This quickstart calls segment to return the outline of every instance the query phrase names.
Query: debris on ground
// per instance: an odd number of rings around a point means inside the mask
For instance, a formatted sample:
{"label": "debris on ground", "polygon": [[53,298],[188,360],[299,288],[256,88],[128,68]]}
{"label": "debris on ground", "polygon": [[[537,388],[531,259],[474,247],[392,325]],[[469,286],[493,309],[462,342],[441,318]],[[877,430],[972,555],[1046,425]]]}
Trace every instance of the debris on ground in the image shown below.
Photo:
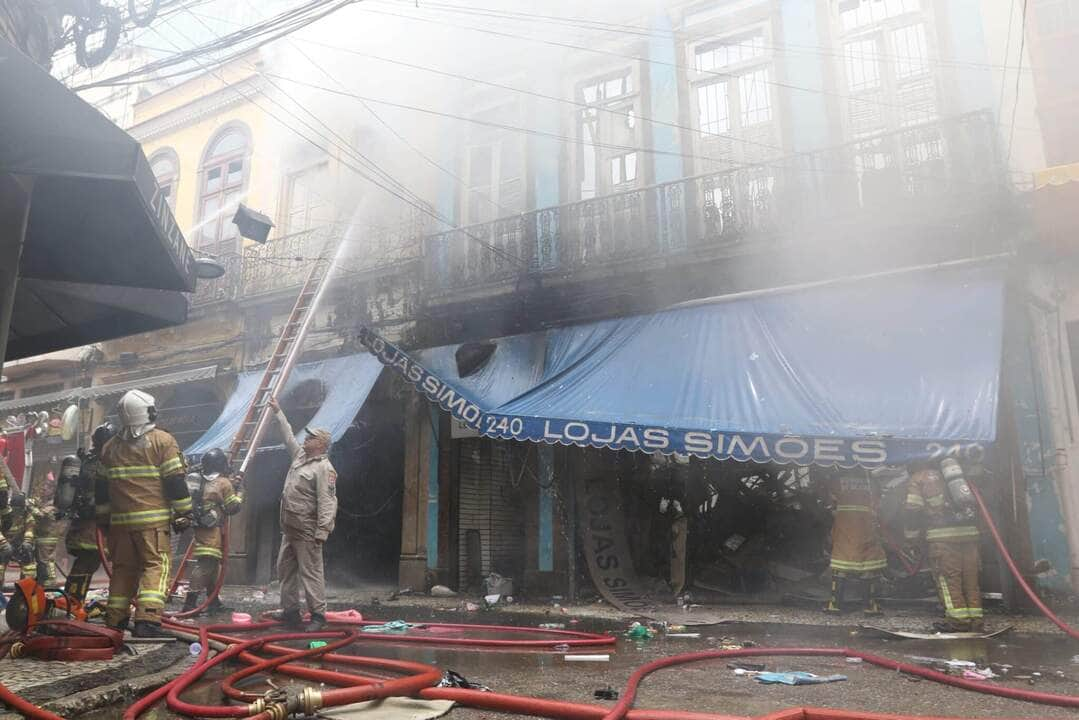
{"label": "debris on ground", "polygon": [[362,632],[367,633],[402,633],[415,626],[411,625],[403,620],[394,620],[378,625],[366,626],[362,628]]}
{"label": "debris on ground", "polygon": [[537,626],[541,629],[552,630],[564,630],[566,626],[564,623],[542,623]]}
{"label": "debris on ground", "polygon": [[457,593],[445,585],[434,585],[430,590],[430,595],[433,597],[453,597],[457,596]]}
{"label": "debris on ground", "polygon": [[484,685],[472,682],[455,671],[448,669],[444,671],[442,678],[436,687],[445,687],[467,689],[475,690],[483,692],[490,692],[490,688]]}
{"label": "debris on ground", "polygon": [[635,640],[647,640],[651,639],[655,636],[655,632],[650,628],[638,622],[634,622],[628,629],[625,634],[627,638]]}
{"label": "debris on ground", "polygon": [[606,700],[617,700],[619,697],[619,692],[615,690],[609,685],[605,688],[597,689],[593,692],[593,696],[595,699]]}
{"label": "debris on ground", "polygon": [[823,676],[801,671],[791,672],[760,672],[754,676],[757,681],[763,684],[808,685],[829,683],[848,680],[847,676],[838,674]]}
{"label": "debris on ground", "polygon": [[568,654],[564,656],[564,660],[568,662],[607,662],[611,659],[609,654]]}

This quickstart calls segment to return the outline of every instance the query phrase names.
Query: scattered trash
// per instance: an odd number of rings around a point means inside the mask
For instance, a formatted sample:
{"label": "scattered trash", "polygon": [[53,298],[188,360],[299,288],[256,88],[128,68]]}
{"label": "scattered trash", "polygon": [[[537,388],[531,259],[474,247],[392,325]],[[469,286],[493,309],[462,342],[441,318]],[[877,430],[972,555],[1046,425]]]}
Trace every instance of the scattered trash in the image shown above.
{"label": "scattered trash", "polygon": [[701,637],[701,633],[690,633],[667,633],[666,637],[670,638],[691,639],[696,639]]}
{"label": "scattered trash", "polygon": [[1071,658],[1071,663],[1075,664],[1079,664],[1079,655],[1076,655]]}
{"label": "scattered trash", "polygon": [[673,624],[666,627],[669,633],[677,633],[686,632],[687,629],[685,625],[677,624]]}
{"label": "scattered trash", "polygon": [[497,573],[492,573],[487,576],[485,583],[486,591],[487,595],[512,595],[514,591],[514,584],[513,579],[502,576]]}
{"label": "scattered trash", "polygon": [[458,594],[448,587],[443,585],[436,585],[431,588],[430,593],[431,597],[454,597]]}
{"label": "scattered trash", "polygon": [[762,684],[806,685],[830,683],[847,680],[847,676],[837,674],[824,676],[820,676],[807,672],[796,671],[794,672],[762,672],[755,675],[755,679]]}
{"label": "scattered trash", "polygon": [[989,680],[998,676],[988,668],[983,669],[975,669],[977,670],[965,669],[961,675],[964,679],[975,680]]}
{"label": "scattered trash", "polygon": [[565,623],[543,623],[538,626],[540,629],[553,630],[561,630],[565,629]]}
{"label": "scattered trash", "polygon": [[728,668],[736,671],[741,670],[744,672],[761,672],[766,669],[766,665],[763,663],[734,662],[727,665]]}
{"label": "scattered trash", "polygon": [[564,656],[564,660],[568,662],[607,662],[611,659],[609,654],[568,654]]}
{"label": "scattered trash", "polygon": [[323,647],[327,645],[326,641],[318,640],[312,640],[309,644],[309,649],[315,649]]}
{"label": "scattered trash", "polygon": [[731,552],[735,552],[746,542],[746,538],[744,536],[737,534],[733,534],[724,541],[723,546],[725,548]]}
{"label": "scattered trash", "polygon": [[390,621],[380,625],[376,625],[366,626],[362,628],[362,632],[367,633],[401,633],[405,632],[412,626],[401,620]]}
{"label": "scattered trash", "polygon": [[564,644],[558,644],[553,647],[553,650],[560,652],[568,652],[570,649],[570,645],[562,643]]}
{"label": "scattered trash", "polygon": [[619,697],[619,692],[615,690],[610,686],[605,687],[607,688],[598,689],[593,692],[593,696],[595,699],[608,700],[617,700]]}
{"label": "scattered trash", "polygon": [[192,642],[189,647],[189,654],[196,657],[201,653],[202,649],[201,643],[196,642]]}
{"label": "scattered trash", "polygon": [[741,650],[744,646],[737,644],[723,644],[719,646],[721,650]]}
{"label": "scattered trash", "polygon": [[636,640],[644,640],[653,639],[655,632],[648,627],[638,622],[634,622],[629,628],[625,634],[628,638]]}
{"label": "scattered trash", "polygon": [[266,593],[261,590],[257,590],[253,593],[252,597],[254,601],[259,602],[266,600]]}
{"label": "scattered trash", "polygon": [[861,664],[863,661],[863,659],[859,657],[846,657],[846,663],[851,664]]}
{"label": "scattered trash", "polygon": [[471,602],[465,603],[465,610],[469,612],[475,612],[481,609],[479,605]]}
{"label": "scattered trash", "polygon": [[468,689],[484,692],[490,692],[490,688],[486,686],[472,682],[453,670],[445,670],[437,687],[446,687]]}
{"label": "scattered trash", "polygon": [[332,622],[356,624],[363,622],[363,615],[358,611],[353,609],[342,611],[330,611],[326,613],[326,619]]}
{"label": "scattered trash", "polygon": [[231,615],[231,622],[234,624],[248,624],[252,622],[252,618],[250,614],[246,613],[238,612],[233,612]]}

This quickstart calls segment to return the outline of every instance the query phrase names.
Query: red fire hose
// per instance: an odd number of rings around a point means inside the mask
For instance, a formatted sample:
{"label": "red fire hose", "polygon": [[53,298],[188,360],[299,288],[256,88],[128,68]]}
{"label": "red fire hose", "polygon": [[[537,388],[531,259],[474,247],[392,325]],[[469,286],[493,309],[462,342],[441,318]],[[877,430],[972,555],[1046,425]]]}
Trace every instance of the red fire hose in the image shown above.
{"label": "red fire hose", "polygon": [[1067,624],[1048,607],[1038,596],[1026,581],[1007,549],[999,532],[980,493],[971,482],[969,486],[996,545],[1000,553],[1011,573],[1032,603],[1052,622],[1065,633],[1074,639],[1079,639],[1079,631]]}

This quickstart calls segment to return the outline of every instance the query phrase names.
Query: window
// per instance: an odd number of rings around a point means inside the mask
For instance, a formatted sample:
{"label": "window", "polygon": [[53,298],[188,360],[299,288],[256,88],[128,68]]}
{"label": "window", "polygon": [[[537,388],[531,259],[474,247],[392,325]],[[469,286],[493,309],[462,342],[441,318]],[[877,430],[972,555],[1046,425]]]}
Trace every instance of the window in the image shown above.
{"label": "window", "polygon": [[576,88],[576,100],[588,106],[577,113],[577,136],[580,140],[576,157],[577,190],[579,199],[589,199],[616,189],[620,190],[637,179],[636,154],[627,155],[615,148],[636,147],[640,145],[637,104],[639,100],[632,68],[625,67],[582,81]]}
{"label": "window", "polygon": [[329,205],[320,193],[326,193],[327,165],[323,163],[288,175],[282,223],[282,232],[287,235],[309,230],[329,220],[328,213]]}
{"label": "window", "polygon": [[715,43],[709,43],[698,48],[695,53],[695,67],[700,72],[711,72],[723,69],[749,61],[766,56],[765,47],[765,40],[763,32],[755,33],[738,38]]}
{"label": "window", "polygon": [[844,31],[849,31],[864,27],[920,10],[919,0],[841,0],[839,4],[840,20]]}
{"label": "window", "polygon": [[704,84],[697,87],[699,126],[702,133],[711,134],[723,134],[729,132],[730,128],[729,107],[727,92],[727,81]]}
{"label": "window", "polygon": [[238,230],[232,220],[235,210],[245,193],[249,152],[246,132],[236,127],[230,127],[219,134],[211,143],[203,161],[198,219],[196,227],[198,248],[217,255],[238,252],[239,238]]}
{"label": "window", "polygon": [[161,193],[165,198],[170,208],[175,211],[175,203],[176,187],[179,176],[179,166],[175,152],[169,149],[159,151],[153,155],[150,161],[151,169],[154,175]]}
{"label": "window", "polygon": [[629,95],[633,92],[633,86],[632,75],[628,70],[613,76],[592,81],[582,86],[581,91],[585,102],[591,104],[600,103]]}
{"label": "window", "polygon": [[694,67],[697,73],[694,95],[697,105],[698,126],[702,136],[737,135],[743,130],[772,121],[772,104],[770,70],[771,58],[768,50],[766,32],[762,29],[721,40],[702,43],[693,48]]}
{"label": "window", "polygon": [[880,84],[880,78],[879,55],[877,51],[877,44],[875,40],[859,40],[852,42],[846,43],[844,47],[844,55],[847,71],[848,86],[851,91],[861,91],[877,88]]}
{"label": "window", "polygon": [[614,187],[634,182],[637,176],[637,158],[636,151],[611,158],[610,162],[611,170],[611,182]]}
{"label": "window", "polygon": [[900,79],[908,79],[926,73],[928,69],[926,36],[924,24],[920,23],[900,28],[892,33],[893,43],[896,59],[895,69],[896,77]]}
{"label": "window", "polygon": [[[467,213],[467,222],[472,223],[486,222],[500,216],[511,215],[524,210],[523,180],[524,144],[521,135],[488,125],[477,125],[471,132],[466,152],[467,164],[466,172],[468,193],[464,198],[463,211]],[[490,109],[474,116],[486,123],[509,125],[519,124],[519,106],[515,104],[505,104]]]}
{"label": "window", "polygon": [[771,117],[771,102],[768,79],[768,69],[761,69],[739,77],[741,120],[742,127],[747,127],[769,121]]}
{"label": "window", "polygon": [[846,36],[843,43],[843,63],[849,95],[847,106],[850,132],[854,137],[866,137],[882,132],[931,121],[937,116],[939,104],[937,84],[930,67],[933,33],[929,24],[932,18],[931,4],[913,0],[841,0],[838,5],[841,30]]}

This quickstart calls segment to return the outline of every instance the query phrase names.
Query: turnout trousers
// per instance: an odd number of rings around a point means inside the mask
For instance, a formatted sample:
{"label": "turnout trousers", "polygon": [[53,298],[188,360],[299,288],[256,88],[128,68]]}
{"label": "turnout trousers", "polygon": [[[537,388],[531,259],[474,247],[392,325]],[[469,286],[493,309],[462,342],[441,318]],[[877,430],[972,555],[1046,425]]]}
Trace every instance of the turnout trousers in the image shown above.
{"label": "turnout trousers", "polygon": [[65,593],[82,602],[86,598],[93,576],[101,566],[100,555],[96,541],[96,522],[92,519],[77,519],[70,524],[65,540],[66,548],[73,557],[74,561],[65,584]]}
{"label": "turnout trousers", "polygon": [[983,616],[981,595],[979,584],[979,542],[975,539],[966,541],[928,542],[930,566],[947,619],[959,623],[982,620]]}
{"label": "turnout trousers", "polygon": [[106,614],[106,624],[111,627],[123,627],[130,615],[130,606],[133,599],[137,600],[138,608],[133,619],[159,624],[168,589],[171,548],[169,527],[135,528],[115,525],[110,527],[108,535],[109,555],[113,564]]}
{"label": "turnout trousers", "polygon": [[197,564],[192,572],[190,589],[195,592],[210,591],[216,583],[223,555],[222,548],[222,528],[200,528],[195,531],[195,545],[192,555]]}
{"label": "turnout trousers", "polygon": [[287,612],[300,609],[301,603],[300,591],[302,590],[311,614],[325,615],[326,607],[322,544],[312,539],[292,537],[286,534],[282,538],[277,565],[277,571],[281,584],[281,608]]}

